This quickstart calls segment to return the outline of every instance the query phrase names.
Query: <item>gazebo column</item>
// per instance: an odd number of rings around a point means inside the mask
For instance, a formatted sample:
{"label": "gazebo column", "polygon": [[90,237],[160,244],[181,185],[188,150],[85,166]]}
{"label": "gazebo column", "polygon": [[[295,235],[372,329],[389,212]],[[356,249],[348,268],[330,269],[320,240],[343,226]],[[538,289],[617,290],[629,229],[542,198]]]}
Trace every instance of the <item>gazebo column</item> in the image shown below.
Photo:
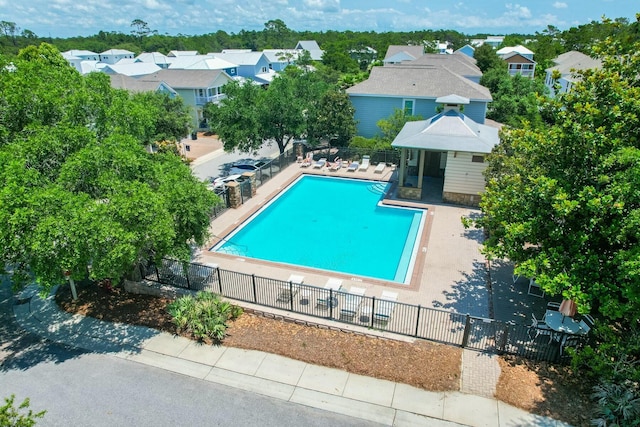
{"label": "gazebo column", "polygon": [[407,149],[405,148],[401,148],[400,170],[399,175],[399,187],[403,187],[404,186],[405,174],[407,158]]}
{"label": "gazebo column", "polygon": [[420,189],[422,189],[423,184],[424,164],[426,153],[424,150],[420,150],[419,159],[418,181],[417,186]]}

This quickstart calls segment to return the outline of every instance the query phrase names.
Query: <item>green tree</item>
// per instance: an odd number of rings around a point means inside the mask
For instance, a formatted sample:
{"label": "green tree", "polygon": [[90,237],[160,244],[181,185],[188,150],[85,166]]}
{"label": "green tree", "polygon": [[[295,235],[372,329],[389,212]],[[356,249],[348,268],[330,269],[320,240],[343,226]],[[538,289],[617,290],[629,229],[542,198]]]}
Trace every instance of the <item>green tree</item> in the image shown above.
{"label": "green tree", "polygon": [[[15,396],[12,394],[9,398],[5,397],[5,404],[0,407],[0,426],[17,427],[31,427],[35,425],[37,419],[44,417],[46,411],[35,413],[30,409],[29,410],[30,402],[27,397],[17,408],[14,406]],[[26,410],[26,413],[22,414],[19,411]]]}
{"label": "green tree", "polygon": [[[170,255],[187,259],[191,242],[203,243],[208,229],[208,215],[218,198],[195,178],[179,157],[169,154],[150,154],[143,149],[149,137],[164,129],[152,120],[146,124],[144,110],[151,105],[156,113],[162,113],[163,102],[140,102],[137,98],[105,86],[102,76],[80,76],[49,44],[24,50],[12,63],[13,68],[0,67],[0,118],[0,223],[0,261],[15,266],[14,284],[33,276],[45,290],[64,280],[63,271],[71,271],[74,279],[84,279],[90,264],[92,278],[112,278],[116,283],[137,263],[151,256],[159,257]],[[159,114],[170,123],[181,121],[168,118],[177,111],[167,107],[166,114]]]}
{"label": "green tree", "polygon": [[424,120],[420,115],[406,115],[405,112],[401,109],[396,108],[393,114],[387,118],[379,120],[377,124],[381,131],[381,136],[376,137],[378,146],[383,147],[382,149],[390,149],[393,141],[400,132],[406,123],[410,121]]}
{"label": "green tree", "polygon": [[[275,142],[278,146],[280,153],[284,153],[289,143],[295,138],[299,138],[307,134],[307,121],[305,117],[329,87],[313,72],[306,72],[294,67],[288,67],[285,72],[276,77],[266,90],[250,83],[240,84],[234,82],[224,86],[224,91],[227,96],[218,104],[210,104],[205,107],[205,116],[209,122],[211,129],[219,135],[227,152],[236,149],[245,152],[255,151],[265,143]],[[333,123],[338,129],[341,124]],[[332,134],[339,134],[338,130]]]}
{"label": "green tree", "polygon": [[[602,70],[585,70],[571,92],[545,102],[541,107],[551,123],[545,127],[525,126],[521,129],[509,129],[503,132],[500,143],[489,157],[486,191],[481,202],[483,216],[477,223],[489,233],[483,249],[491,257],[508,258],[516,264],[518,272],[533,277],[548,294],[575,300],[580,313],[590,313],[600,320],[596,329],[596,345],[584,351],[586,365],[601,372],[626,353],[635,363],[640,357],[639,325],[640,315],[640,167],[640,88],[637,81],[640,70],[640,45],[635,45],[629,53],[619,49],[620,45],[610,40],[599,48],[603,62]],[[634,381],[640,380],[640,372],[635,368]]]}
{"label": "green tree", "polygon": [[499,57],[494,49],[490,45],[486,44],[483,44],[474,50],[474,57],[476,60],[476,64],[480,69],[484,73],[492,69],[497,68],[505,68],[506,70],[506,65],[503,60]]}
{"label": "green tree", "polygon": [[332,90],[323,94],[316,105],[308,111],[307,118],[307,140],[313,144],[322,141],[327,141],[336,146],[347,146],[356,132],[356,123],[354,119],[354,110],[349,97],[346,93]]}

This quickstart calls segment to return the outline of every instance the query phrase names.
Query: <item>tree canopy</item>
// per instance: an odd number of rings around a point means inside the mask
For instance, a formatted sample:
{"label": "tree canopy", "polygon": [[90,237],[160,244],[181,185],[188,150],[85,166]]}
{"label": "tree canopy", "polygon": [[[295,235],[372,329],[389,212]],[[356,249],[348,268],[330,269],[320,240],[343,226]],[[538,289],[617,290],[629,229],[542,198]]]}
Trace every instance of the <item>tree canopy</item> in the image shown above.
{"label": "tree canopy", "polygon": [[70,271],[75,279],[84,278],[90,265],[92,277],[119,280],[138,262],[151,256],[170,255],[187,258],[191,242],[203,243],[209,223],[209,213],[218,198],[198,181],[180,158],[170,153],[150,154],[143,148],[156,137],[169,138],[186,125],[180,105],[161,97],[132,95],[110,88],[108,76],[95,73],[83,77],[69,65],[52,46],[44,44],[23,50],[9,65],[0,57],[0,151],[0,259],[14,267],[17,279],[33,276],[46,290],[64,279],[63,272]]}
{"label": "tree canopy", "polygon": [[309,137],[312,144],[324,139],[339,141],[343,145],[355,132],[355,125],[353,117],[353,108],[347,96],[323,81],[318,73],[290,66],[273,80],[265,90],[250,82],[244,83],[232,82],[224,86],[225,98],[218,104],[211,103],[206,106],[204,114],[208,121],[211,129],[219,135],[226,151],[237,149],[243,152],[251,152],[257,150],[265,143],[275,142],[278,146],[280,153],[284,153],[288,145],[293,139]]}
{"label": "tree canopy", "polygon": [[534,278],[547,293],[575,300],[581,313],[590,313],[603,320],[600,348],[601,360],[616,359],[626,351],[636,361],[640,356],[639,336],[640,306],[640,82],[640,44],[628,51],[622,50],[620,45],[610,40],[595,51],[602,55],[603,69],[580,72],[581,80],[573,86],[572,91],[553,100],[546,100],[540,107],[548,125],[536,127],[527,124],[520,129],[508,129],[502,132],[500,143],[489,157],[486,192],[481,201],[483,216],[478,222],[490,234],[483,249],[489,256],[510,258],[520,273]]}

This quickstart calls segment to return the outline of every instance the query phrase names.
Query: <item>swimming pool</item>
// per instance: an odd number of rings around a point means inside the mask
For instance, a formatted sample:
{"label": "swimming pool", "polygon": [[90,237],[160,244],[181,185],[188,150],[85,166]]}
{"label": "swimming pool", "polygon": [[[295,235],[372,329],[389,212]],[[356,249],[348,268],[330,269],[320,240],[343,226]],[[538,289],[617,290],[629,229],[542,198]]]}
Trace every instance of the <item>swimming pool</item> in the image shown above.
{"label": "swimming pool", "polygon": [[210,251],[276,262],[309,267],[408,284],[415,261],[417,247],[426,217],[423,210],[386,206],[379,204],[382,194],[389,184],[372,181],[309,175],[303,175],[284,191],[216,245]]}

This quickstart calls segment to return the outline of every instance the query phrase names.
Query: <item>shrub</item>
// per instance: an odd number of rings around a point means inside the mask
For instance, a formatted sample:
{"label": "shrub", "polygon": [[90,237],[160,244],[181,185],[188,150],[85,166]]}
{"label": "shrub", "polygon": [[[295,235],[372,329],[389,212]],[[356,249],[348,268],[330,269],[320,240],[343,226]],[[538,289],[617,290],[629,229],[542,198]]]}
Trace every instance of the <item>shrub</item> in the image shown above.
{"label": "shrub", "polygon": [[192,334],[197,340],[204,340],[209,338],[219,342],[223,340],[225,336],[228,320],[233,320],[240,316],[243,312],[242,308],[221,300],[218,295],[208,292],[198,292],[195,297],[191,296],[184,296],[167,305],[167,309],[172,317],[178,333],[186,332]]}
{"label": "shrub", "polygon": [[[45,410],[34,414],[32,410],[28,409],[30,404],[28,397],[16,409],[14,406],[15,395],[12,394],[9,398],[5,397],[5,405],[0,407],[0,426],[23,427],[33,427],[36,423],[36,419],[43,417],[46,412]],[[20,414],[19,410],[28,410],[25,414]]]}

